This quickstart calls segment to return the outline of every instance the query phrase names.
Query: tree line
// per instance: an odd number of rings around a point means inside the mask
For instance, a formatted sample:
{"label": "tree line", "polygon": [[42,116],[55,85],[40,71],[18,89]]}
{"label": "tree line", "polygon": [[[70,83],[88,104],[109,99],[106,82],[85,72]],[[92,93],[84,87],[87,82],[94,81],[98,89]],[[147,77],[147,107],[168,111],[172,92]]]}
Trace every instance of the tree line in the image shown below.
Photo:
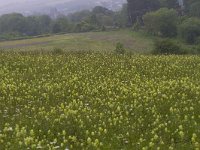
{"label": "tree line", "polygon": [[128,10],[129,20],[130,22],[136,30],[140,27],[141,27],[146,31],[151,34],[162,37],[180,37],[186,42],[189,44],[194,44],[198,42],[200,42],[200,1],[198,0],[162,0],[128,0]]}
{"label": "tree line", "polygon": [[115,28],[124,27],[126,26],[128,21],[127,10],[127,5],[124,5],[122,9],[119,11],[115,11],[115,12],[106,8],[99,6],[96,7],[92,10],[85,10],[78,12],[73,13],[66,16],[62,15],[55,19],[50,18],[48,15],[34,16],[23,16],[22,14],[16,13],[2,15],[0,18],[0,38],[3,39],[9,39],[17,37],[26,36],[34,36],[48,34],[62,33],[79,32],[84,32],[98,30],[106,30],[106,28]]}
{"label": "tree line", "polygon": [[135,30],[139,30],[141,29],[153,35],[157,36],[170,38],[173,37],[181,37],[185,42],[189,44],[193,44],[200,43],[200,0],[127,0],[127,4],[124,4],[120,11],[113,11],[103,7],[98,6],[91,10],[85,10],[78,12],[73,13],[66,16],[63,15],[58,17],[57,19],[53,19],[46,15],[36,16],[27,16],[27,17],[17,13],[1,15],[0,20],[0,39],[10,39],[18,37],[34,36],[47,34],[66,33],[77,32],[100,31],[104,31],[111,28],[131,27]]}

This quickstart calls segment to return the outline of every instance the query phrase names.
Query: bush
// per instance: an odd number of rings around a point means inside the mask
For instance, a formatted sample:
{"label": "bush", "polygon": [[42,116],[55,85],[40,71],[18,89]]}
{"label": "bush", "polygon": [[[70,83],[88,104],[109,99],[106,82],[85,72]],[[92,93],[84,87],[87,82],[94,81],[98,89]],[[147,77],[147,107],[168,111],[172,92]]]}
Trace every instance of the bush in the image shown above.
{"label": "bush", "polygon": [[156,35],[160,35],[164,37],[172,37],[177,35],[177,29],[178,17],[177,13],[174,9],[162,8],[157,11],[148,13],[143,16],[143,19],[146,31],[152,34]]}
{"label": "bush", "polygon": [[123,44],[119,42],[116,44],[116,47],[115,52],[118,54],[125,54],[125,49]]}
{"label": "bush", "polygon": [[60,55],[64,53],[64,51],[60,48],[54,48],[52,52],[52,54],[56,55]]}
{"label": "bush", "polygon": [[74,32],[87,32],[95,30],[97,28],[95,26],[88,23],[84,21],[80,22],[82,23],[79,23],[76,25],[74,30],[76,31]]}
{"label": "bush", "polygon": [[198,38],[200,35],[200,19],[196,18],[189,18],[184,21],[183,22],[179,27],[179,36],[187,42],[187,43],[192,44],[196,43]]}
{"label": "bush", "polygon": [[174,54],[183,54],[183,51],[181,51],[181,47],[179,45],[172,41],[168,39],[167,40],[165,39],[166,40],[161,40],[155,41],[154,46],[153,54],[163,54],[167,55]]}

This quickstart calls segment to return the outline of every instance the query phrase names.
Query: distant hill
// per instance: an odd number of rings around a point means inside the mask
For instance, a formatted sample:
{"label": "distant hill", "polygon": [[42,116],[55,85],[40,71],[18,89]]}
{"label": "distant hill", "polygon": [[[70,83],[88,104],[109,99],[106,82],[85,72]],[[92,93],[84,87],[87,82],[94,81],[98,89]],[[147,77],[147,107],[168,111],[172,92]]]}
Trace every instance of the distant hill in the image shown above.
{"label": "distant hill", "polygon": [[126,3],[126,0],[28,0],[9,0],[2,2],[0,5],[0,15],[7,13],[17,12],[21,13],[25,15],[42,14],[47,14],[53,17],[55,17],[60,14],[67,14],[86,9],[91,9],[96,6],[103,6],[110,9],[115,10],[120,9],[123,3]]}

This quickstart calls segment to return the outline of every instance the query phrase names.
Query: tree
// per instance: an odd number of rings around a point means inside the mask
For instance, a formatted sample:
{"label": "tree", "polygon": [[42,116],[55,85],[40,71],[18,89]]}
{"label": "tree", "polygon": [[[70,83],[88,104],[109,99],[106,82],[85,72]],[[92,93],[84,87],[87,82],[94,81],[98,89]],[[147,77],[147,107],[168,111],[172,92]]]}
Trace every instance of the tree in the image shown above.
{"label": "tree", "polygon": [[82,21],[86,19],[87,18],[89,18],[87,17],[91,15],[91,11],[87,10],[81,10],[83,11],[73,13],[68,15],[67,18],[68,16],[69,21],[74,22],[72,23],[77,23]]}
{"label": "tree", "polygon": [[37,18],[38,24],[39,22],[40,33],[49,33],[51,29],[50,30],[52,20],[51,19],[48,15],[41,15],[43,16],[38,16]]}
{"label": "tree", "polygon": [[93,14],[88,18],[87,22],[92,25],[96,26],[100,26],[100,23],[97,17],[97,14]]}
{"label": "tree", "polygon": [[186,9],[188,12],[190,8],[192,4],[193,4],[199,1],[200,0],[186,0],[184,1]]}
{"label": "tree", "polygon": [[30,16],[26,18],[26,29],[25,34],[30,36],[34,35],[38,35],[42,33],[39,31],[42,31],[38,28],[40,28],[39,25],[40,25],[38,21],[36,16]]}
{"label": "tree", "polygon": [[179,33],[180,37],[186,41],[186,42],[190,44],[194,44],[200,36],[200,19],[196,18],[189,18],[184,21],[183,22],[179,27]]}
{"label": "tree", "polygon": [[53,22],[52,31],[54,33],[69,32],[72,30],[71,25],[67,18],[68,17],[62,16],[61,16],[58,18]]}
{"label": "tree", "polygon": [[101,14],[108,15],[112,15],[114,12],[104,7],[100,6],[96,6],[92,11],[93,14]]}
{"label": "tree", "polygon": [[14,32],[23,33],[25,28],[25,17],[21,14],[15,13],[11,13],[13,14],[8,14],[1,16],[0,21],[0,32],[3,33],[10,33]]}
{"label": "tree", "polygon": [[174,9],[178,7],[178,0],[160,0],[160,5],[161,7],[174,8]]}
{"label": "tree", "polygon": [[145,29],[149,32],[155,35],[160,35],[164,37],[171,37],[176,35],[177,33],[177,29],[178,17],[177,13],[174,9],[162,8],[158,10],[157,11],[148,13],[144,15],[143,19],[144,21]]}
{"label": "tree", "polygon": [[200,19],[200,1],[192,3],[189,9],[189,14],[194,17],[199,17]]}
{"label": "tree", "polygon": [[120,27],[124,27],[128,26],[128,19],[129,21],[128,16],[128,12],[127,8],[128,8],[127,4],[124,4],[122,7],[122,9],[116,12],[115,13],[113,19],[114,25]]}
{"label": "tree", "polygon": [[135,23],[138,19],[140,19],[142,23],[142,16],[146,13],[150,11],[156,10],[159,9],[160,5],[160,4],[159,0],[127,0],[128,4],[128,11],[129,19],[131,24]]}
{"label": "tree", "polygon": [[77,24],[76,24],[75,28],[75,32],[87,32],[95,29],[95,26],[92,25],[84,21],[81,22]]}

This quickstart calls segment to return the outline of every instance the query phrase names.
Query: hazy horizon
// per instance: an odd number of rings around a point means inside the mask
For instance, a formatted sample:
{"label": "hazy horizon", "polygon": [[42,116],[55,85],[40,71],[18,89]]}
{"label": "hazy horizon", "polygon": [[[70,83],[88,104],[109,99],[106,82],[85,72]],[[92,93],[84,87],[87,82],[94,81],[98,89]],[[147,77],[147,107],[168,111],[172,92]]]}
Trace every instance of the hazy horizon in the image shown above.
{"label": "hazy horizon", "polygon": [[85,9],[90,9],[98,5],[106,7],[110,9],[115,10],[120,8],[122,4],[126,2],[126,0],[95,0],[97,1],[91,0],[44,0],[11,0],[3,1],[5,0],[0,0],[0,15],[8,13],[15,13],[13,12],[21,13],[25,15],[40,14],[44,14],[55,15],[56,13],[67,14]]}
{"label": "hazy horizon", "polygon": [[55,0],[57,1],[53,0],[41,0],[43,1],[37,0],[11,0],[3,1],[5,0],[0,0],[0,7],[5,5],[16,4],[28,3],[33,2],[39,3],[50,2],[54,2],[54,3],[58,2],[62,2],[65,1],[63,2],[71,1],[75,1],[73,0]]}

